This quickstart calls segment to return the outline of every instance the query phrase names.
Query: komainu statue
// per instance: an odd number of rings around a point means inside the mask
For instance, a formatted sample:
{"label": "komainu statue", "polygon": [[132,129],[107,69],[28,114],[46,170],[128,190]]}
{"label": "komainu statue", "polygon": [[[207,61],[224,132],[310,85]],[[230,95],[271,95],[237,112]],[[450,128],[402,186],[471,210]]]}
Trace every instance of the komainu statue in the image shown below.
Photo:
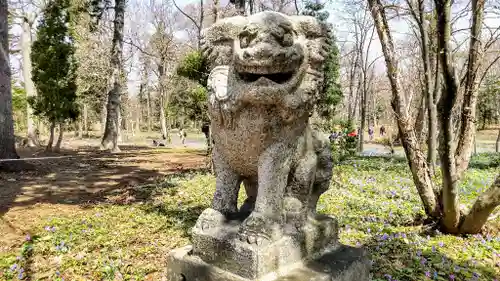
{"label": "komainu statue", "polygon": [[[208,82],[209,88],[209,106],[214,144],[213,156],[217,180],[212,209],[228,218],[248,215],[241,226],[240,236],[250,243],[259,243],[280,238],[283,225],[291,220],[298,227],[307,214],[315,215],[317,199],[328,187],[330,183],[332,164],[328,139],[311,130],[308,122],[323,82],[323,63],[330,47],[325,27],[310,17],[290,17],[276,12],[266,12],[246,18],[242,17],[226,19],[206,30],[203,45],[211,70]],[[238,212],[237,206],[237,195],[243,180],[248,198]],[[200,222],[203,228],[213,227],[221,220],[212,220],[215,211],[211,211],[206,221],[202,215]]]}
{"label": "komainu statue", "polygon": [[[274,280],[285,273],[279,273],[281,269],[293,265],[303,265],[304,261],[321,257],[326,251],[339,248],[337,223],[333,218],[315,213],[319,196],[329,188],[332,172],[332,163],[329,140],[326,136],[311,129],[309,119],[322,93],[323,81],[323,66],[331,44],[326,26],[310,16],[289,16],[274,12],[263,12],[246,17],[234,17],[221,20],[203,32],[202,50],[209,67],[208,87],[209,93],[209,111],[212,123],[213,157],[216,176],[216,189],[211,207],[201,214],[193,230],[193,245],[188,254],[201,258],[205,265],[212,266],[215,275],[205,274],[197,275],[184,266],[189,263],[174,255],[170,262],[182,269],[170,270],[186,280],[259,280],[265,276],[266,280]],[[366,280],[367,271],[362,269],[366,264],[360,259],[353,267],[358,271],[357,279],[337,279],[342,280]],[[282,279],[287,280],[331,280],[329,274],[322,273],[321,278],[311,273],[311,279]],[[242,182],[247,198],[238,209],[238,196]],[[179,274],[182,270],[190,272]]]}

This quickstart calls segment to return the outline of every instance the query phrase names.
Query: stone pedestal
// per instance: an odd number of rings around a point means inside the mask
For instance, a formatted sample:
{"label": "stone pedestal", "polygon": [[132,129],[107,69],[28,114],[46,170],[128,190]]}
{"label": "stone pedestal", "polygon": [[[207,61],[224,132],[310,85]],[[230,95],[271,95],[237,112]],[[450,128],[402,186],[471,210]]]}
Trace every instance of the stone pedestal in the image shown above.
{"label": "stone pedestal", "polygon": [[285,232],[279,240],[262,245],[252,244],[238,239],[239,220],[226,222],[217,227],[204,230],[198,225],[193,228],[192,245],[174,250],[169,254],[167,262],[169,281],[304,281],[308,280],[327,281],[363,281],[368,280],[370,264],[365,252],[361,249],[344,246],[338,243],[338,228],[337,223],[333,218],[326,216],[318,216],[314,219],[310,219],[299,229],[288,225],[283,228]]}

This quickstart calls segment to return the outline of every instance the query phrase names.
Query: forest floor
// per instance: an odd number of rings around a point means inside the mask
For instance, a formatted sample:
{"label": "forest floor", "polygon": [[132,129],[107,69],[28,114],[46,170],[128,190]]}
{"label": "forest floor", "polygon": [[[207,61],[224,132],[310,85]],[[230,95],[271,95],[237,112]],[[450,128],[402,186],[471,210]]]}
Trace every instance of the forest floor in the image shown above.
{"label": "forest floor", "polygon": [[[139,142],[140,146],[124,144],[120,146],[122,153],[112,154],[98,150],[98,139],[88,139],[82,140],[70,138],[65,141],[61,153],[46,153],[42,148],[37,149],[19,148],[17,153],[35,168],[19,173],[0,172],[0,267],[2,263],[2,255],[23,244],[26,235],[30,235],[32,229],[44,218],[59,215],[65,215],[84,212],[88,206],[94,206],[98,204],[127,204],[131,202],[143,200],[146,195],[134,193],[135,187],[159,184],[166,176],[174,174],[179,175],[187,172],[202,170],[206,167],[206,152],[197,148],[184,147],[176,143],[168,147],[152,147],[149,141]],[[0,280],[4,280],[2,274],[0,268]]]}
{"label": "forest floor", "polygon": [[[188,136],[185,148],[174,135],[170,147],[152,147],[150,138],[139,136],[124,143],[121,153],[111,154],[97,150],[99,139],[67,139],[61,153],[45,153],[40,150],[19,149],[19,154],[24,158],[37,158],[29,161],[36,169],[20,173],[0,173],[0,280],[165,280],[165,255],[172,249],[189,243],[190,230],[202,210],[209,206],[215,183],[213,176],[206,171],[206,160],[202,135]],[[500,210],[481,236],[458,237],[426,232],[420,227],[411,224],[423,211],[405,162],[398,158],[361,157],[347,161],[336,167],[331,189],[323,196],[318,206],[320,212],[338,216],[341,227],[341,242],[355,246],[364,245],[373,256],[373,280],[494,280],[500,275]],[[500,155],[477,155],[460,186],[460,201],[464,208],[470,206],[476,196],[490,185],[499,168]],[[493,133],[481,138],[489,142],[496,137]]]}

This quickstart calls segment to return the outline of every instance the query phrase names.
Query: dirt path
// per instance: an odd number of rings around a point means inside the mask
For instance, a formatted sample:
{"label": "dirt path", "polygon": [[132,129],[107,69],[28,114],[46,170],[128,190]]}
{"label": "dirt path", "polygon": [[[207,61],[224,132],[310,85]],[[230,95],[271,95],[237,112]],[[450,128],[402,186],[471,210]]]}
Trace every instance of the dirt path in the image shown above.
{"label": "dirt path", "polygon": [[[37,219],[52,214],[70,213],[82,211],[82,206],[110,200],[134,200],[128,192],[126,187],[148,184],[162,179],[165,175],[204,168],[205,160],[204,152],[199,150],[122,146],[122,153],[112,154],[100,151],[96,148],[89,148],[64,151],[60,154],[45,154],[38,151],[19,151],[23,158],[34,157],[38,159],[26,161],[35,166],[35,170],[27,171],[20,173],[12,173],[0,172],[0,246],[0,254],[4,247],[14,246],[22,240],[30,228]],[[46,156],[67,156],[62,158],[51,158],[45,159]]]}

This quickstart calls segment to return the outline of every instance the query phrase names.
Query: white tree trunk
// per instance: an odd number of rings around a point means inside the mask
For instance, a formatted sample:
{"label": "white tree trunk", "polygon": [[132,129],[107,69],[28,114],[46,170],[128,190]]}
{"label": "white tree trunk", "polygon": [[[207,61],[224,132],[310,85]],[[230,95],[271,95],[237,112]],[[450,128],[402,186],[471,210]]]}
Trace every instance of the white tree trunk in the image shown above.
{"label": "white tree trunk", "polygon": [[84,103],[83,108],[83,124],[84,136],[87,137],[88,137],[89,132],[88,127],[88,105]]}
{"label": "white tree trunk", "polygon": [[56,145],[53,150],[55,152],[60,152],[62,142],[63,138],[64,128],[64,124],[62,123],[60,124],[59,125],[59,130],[58,139]]}
{"label": "white tree trunk", "polygon": [[[32,67],[30,54],[31,54],[32,37],[31,30],[31,25],[32,21],[29,17],[29,15],[25,15],[23,19],[22,28],[21,40],[22,58],[22,71],[24,83],[24,87],[28,98],[36,96],[36,89],[34,84],[32,80]],[[36,127],[33,118],[33,110],[29,103],[27,103],[27,131],[28,147],[34,147],[39,145],[38,137],[36,131]]]}
{"label": "white tree trunk", "polygon": [[160,95],[160,118],[161,130],[162,138],[164,139],[168,139],[167,125],[165,107],[165,100],[164,95],[162,92]]}

